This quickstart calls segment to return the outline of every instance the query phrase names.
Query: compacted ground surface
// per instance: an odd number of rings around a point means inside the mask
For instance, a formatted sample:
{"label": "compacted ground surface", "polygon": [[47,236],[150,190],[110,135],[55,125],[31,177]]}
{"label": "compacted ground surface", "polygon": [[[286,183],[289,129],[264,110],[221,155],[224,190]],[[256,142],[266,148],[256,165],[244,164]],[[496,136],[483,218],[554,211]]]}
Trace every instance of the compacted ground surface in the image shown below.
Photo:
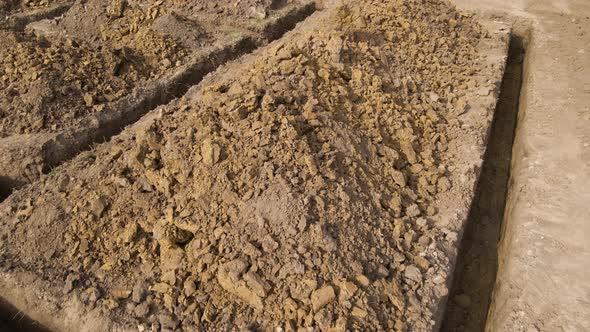
{"label": "compacted ground surface", "polygon": [[[464,8],[481,10],[494,17],[513,22],[524,42],[523,71],[516,131],[509,174],[508,195],[498,194],[505,190],[500,182],[490,184],[499,189],[491,195],[489,191],[482,197],[480,213],[474,213],[474,240],[469,243],[461,286],[457,287],[458,296],[447,320],[448,331],[536,331],[590,331],[590,284],[587,276],[590,268],[589,225],[587,214],[590,197],[590,69],[590,2],[582,0],[524,0],[520,1],[486,0],[479,1],[455,0]],[[498,157],[510,158],[494,147],[489,165],[491,182],[501,181],[506,172],[506,160],[493,160]],[[482,300],[479,294],[490,294],[494,285],[491,303]],[[499,249],[498,256],[488,252]],[[506,199],[506,211],[501,209]],[[489,210],[496,206],[499,210]],[[509,94],[519,93],[512,90]]]}
{"label": "compacted ground surface", "polygon": [[[315,331],[376,330],[416,331],[435,330],[440,322],[460,235],[471,203],[506,58],[509,29],[498,23],[481,24],[471,14],[457,11],[445,1],[352,1],[331,4],[284,38],[240,60],[228,64],[189,91],[187,95],[153,111],[112,140],[74,158],[34,184],[12,194],[0,207],[0,294],[46,326],[58,330],[311,330]],[[64,40],[64,46],[77,50],[97,37],[101,46],[137,38],[143,21],[163,28],[188,21],[172,19],[158,23],[160,2],[154,2],[137,16],[114,1],[107,6],[108,20],[97,26],[99,34]],[[197,11],[263,16],[258,8],[281,8],[284,3],[236,2],[235,8],[222,10],[208,3],[170,2]],[[116,67],[121,83],[138,68],[131,60],[150,50],[125,46],[118,53],[125,61]],[[99,92],[90,96],[80,94],[87,111],[97,111],[107,93]],[[116,21],[128,19],[130,30],[116,30]],[[68,26],[66,15],[49,30]],[[169,35],[158,40],[170,40],[176,48],[182,42]],[[159,57],[155,64],[174,66],[177,58],[165,63]],[[145,36],[157,35],[152,28]]]}

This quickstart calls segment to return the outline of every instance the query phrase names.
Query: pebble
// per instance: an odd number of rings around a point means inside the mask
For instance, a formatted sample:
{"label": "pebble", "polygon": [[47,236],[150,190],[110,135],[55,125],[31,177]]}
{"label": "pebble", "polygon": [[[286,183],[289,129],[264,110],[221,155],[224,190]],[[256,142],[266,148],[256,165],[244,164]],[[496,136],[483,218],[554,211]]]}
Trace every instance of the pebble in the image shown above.
{"label": "pebble", "polygon": [[333,302],[336,296],[333,287],[328,285],[321,288],[312,292],[311,299],[312,307],[314,312],[316,312],[332,302]]}

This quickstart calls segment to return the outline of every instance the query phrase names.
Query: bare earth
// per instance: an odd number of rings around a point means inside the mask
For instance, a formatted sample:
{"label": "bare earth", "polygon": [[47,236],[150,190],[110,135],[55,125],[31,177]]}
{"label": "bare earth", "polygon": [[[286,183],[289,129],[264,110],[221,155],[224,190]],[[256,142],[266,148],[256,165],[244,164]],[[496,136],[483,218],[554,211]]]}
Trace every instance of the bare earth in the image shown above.
{"label": "bare earth", "polygon": [[[494,188],[479,195],[470,213],[471,231],[443,331],[590,331],[590,224],[587,216],[590,191],[590,2],[583,0],[455,0],[459,7],[482,12],[488,19],[482,22],[439,1],[367,1],[334,7],[336,1],[322,2],[324,10],[282,40],[225,66],[181,98],[168,103],[177,89],[162,80],[193,64],[191,55],[209,64],[189,86],[227,60],[277,38],[307,13],[287,24],[278,17],[299,1],[263,0],[136,0],[122,1],[0,0],[0,199],[17,186],[33,182],[0,204],[0,297],[48,327],[59,331],[132,330],[299,330],[329,331],[364,330],[431,331],[440,326],[459,244],[479,174],[504,63],[508,31],[500,21],[511,23],[526,52],[511,59],[504,84],[515,84],[511,102],[521,101],[511,165],[506,159],[509,140],[488,146],[491,162],[484,165],[483,186]],[[80,154],[91,144],[108,138],[159,104],[165,104],[108,142]],[[231,56],[210,56],[219,43],[240,49]],[[111,110],[111,104],[130,111],[129,95],[140,110],[134,115]],[[149,84],[160,88],[150,101],[140,98]],[[128,121],[115,121],[103,114],[114,114]],[[503,176],[511,179],[504,184],[492,182]],[[502,129],[510,135],[512,122]],[[50,169],[77,155],[59,168]]]}
{"label": "bare earth", "polygon": [[[483,11],[515,24],[516,32],[525,40],[524,75],[517,129],[512,158],[511,177],[499,254],[499,268],[486,327],[486,331],[590,331],[590,284],[588,277],[590,269],[590,224],[588,217],[590,192],[590,2],[574,0],[511,1],[497,0],[477,1],[455,0],[461,7]],[[469,331],[482,330],[485,320],[467,303],[461,320],[465,325],[451,324],[447,331]],[[470,305],[477,305],[477,296],[487,285],[476,280],[465,288],[465,295],[472,300]],[[471,255],[485,260],[494,258],[474,246]],[[476,271],[488,263],[474,261],[465,267]],[[473,222],[484,223],[490,221],[482,215]],[[483,231],[490,227],[476,226]]]}
{"label": "bare earth", "polygon": [[[112,140],[80,155],[0,203],[0,294],[35,319],[56,330],[191,330],[428,331],[438,329],[460,237],[469,210],[506,61],[509,30],[503,23],[478,19],[441,1],[354,1],[328,6],[284,38],[223,67],[181,98],[153,111]],[[122,40],[136,36],[133,28],[121,35]],[[120,16],[115,2],[108,15]],[[80,40],[93,39],[83,31]],[[56,28],[68,21],[68,13]]]}

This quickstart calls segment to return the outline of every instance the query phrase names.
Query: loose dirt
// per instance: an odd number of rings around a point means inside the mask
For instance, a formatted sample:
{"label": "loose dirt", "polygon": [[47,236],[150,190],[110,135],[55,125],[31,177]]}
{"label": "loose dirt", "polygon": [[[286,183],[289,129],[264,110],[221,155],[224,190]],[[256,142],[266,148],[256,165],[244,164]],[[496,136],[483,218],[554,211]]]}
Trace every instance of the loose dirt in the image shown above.
{"label": "loose dirt", "polygon": [[289,2],[279,9],[268,9],[270,13],[267,19],[258,21],[257,30],[241,28],[233,24],[235,17],[218,15],[215,24],[203,23],[189,12],[177,11],[173,5],[159,1],[132,3],[121,1],[93,0],[74,4],[62,17],[30,24],[25,32],[0,31],[3,36],[0,65],[0,164],[0,181],[4,191],[39,178],[42,174],[97,141],[106,139],[156,106],[187,90],[186,84],[195,84],[206,74],[224,62],[278,37],[267,33],[269,27],[277,31],[285,31],[314,10],[311,3]]}
{"label": "loose dirt", "polygon": [[[18,134],[53,132],[73,126],[83,117],[90,113],[103,111],[105,103],[114,101],[129,93],[134,86],[153,78],[161,77],[166,69],[159,65],[155,66],[148,61],[133,61],[132,55],[110,47],[94,48],[87,43],[68,39],[57,39],[52,41],[42,37],[0,30],[0,134],[0,138]],[[168,47],[154,48],[154,50],[174,50],[174,45],[162,44]]]}
{"label": "loose dirt", "polygon": [[45,9],[53,5],[60,4],[68,2],[64,0],[2,0],[0,3],[0,15],[5,15],[12,14],[16,12],[22,12],[26,13],[34,10]]}
{"label": "loose dirt", "polygon": [[[12,195],[0,207],[0,268],[3,280],[12,285],[12,274],[26,273],[32,285],[51,285],[52,299],[60,289],[63,303],[80,301],[76,312],[105,318],[117,325],[143,329],[194,330],[378,330],[419,331],[435,329],[442,300],[448,295],[447,283],[461,226],[469,205],[485,139],[503,63],[478,52],[482,43],[500,50],[505,42],[479,25],[475,19],[440,1],[369,1],[362,4],[349,3],[326,10],[293,34],[210,77],[185,97],[159,109],[110,142],[83,154],[39,182]],[[488,104],[473,103],[473,93]]]}
{"label": "loose dirt", "polygon": [[18,31],[23,31],[29,23],[58,16],[66,12],[72,4],[74,0],[65,0],[61,1],[57,0],[37,1],[22,1],[4,0],[0,2],[0,29]]}

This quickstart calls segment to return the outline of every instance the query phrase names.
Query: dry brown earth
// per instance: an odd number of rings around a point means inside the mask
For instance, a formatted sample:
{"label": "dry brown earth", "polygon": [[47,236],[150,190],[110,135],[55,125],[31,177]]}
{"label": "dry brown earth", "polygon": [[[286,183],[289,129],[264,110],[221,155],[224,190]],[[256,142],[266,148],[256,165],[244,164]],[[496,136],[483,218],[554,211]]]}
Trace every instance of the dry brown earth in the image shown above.
{"label": "dry brown earth", "polygon": [[0,28],[21,31],[24,29],[27,24],[40,20],[55,17],[60,15],[67,11],[74,1],[70,0],[2,0],[0,3]]}
{"label": "dry brown earth", "polygon": [[122,127],[135,121],[149,110],[181,93],[219,65],[277,37],[315,9],[312,1],[290,2],[275,10],[269,9],[268,17],[259,20],[249,29],[233,25],[235,18],[228,16],[208,25],[202,24],[194,17],[174,10],[160,1],[143,6],[130,4],[117,7],[117,1],[94,0],[76,4],[61,18],[32,23],[25,33],[3,30],[0,52],[0,176],[0,185],[5,193],[12,188],[32,181],[95,142],[105,140]]}
{"label": "dry brown earth", "polygon": [[191,90],[185,97],[153,112],[112,140],[76,157],[39,182],[13,194],[0,207],[0,293],[35,318],[57,330],[135,329],[192,330],[373,330],[423,331],[437,329],[460,236],[472,199],[506,57],[508,30],[498,23],[479,24],[471,15],[458,12],[443,1],[374,1],[330,7],[282,39],[244,59],[228,65]]}

